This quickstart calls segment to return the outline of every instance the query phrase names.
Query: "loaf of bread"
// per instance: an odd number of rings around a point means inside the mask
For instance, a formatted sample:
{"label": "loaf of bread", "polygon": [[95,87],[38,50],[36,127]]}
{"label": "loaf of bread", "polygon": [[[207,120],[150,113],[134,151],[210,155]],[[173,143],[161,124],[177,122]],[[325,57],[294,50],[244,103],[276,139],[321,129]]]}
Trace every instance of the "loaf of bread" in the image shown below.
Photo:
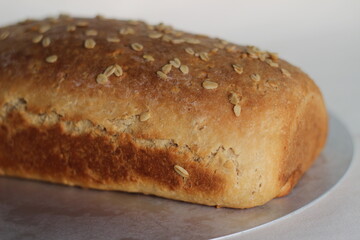
{"label": "loaf of bread", "polygon": [[57,18],[49,18],[42,20],[28,20],[0,29],[0,175],[19,177],[88,188],[142,193],[189,202],[213,206],[237,208],[248,208],[264,204],[274,198],[287,195],[321,152],[327,136],[327,114],[321,93],[313,81],[298,68],[279,58],[277,54],[261,50],[253,46],[240,46],[220,39],[178,31],[164,24],[150,25],[140,21],[122,21],[99,16],[95,18],[78,18],[62,15]]}

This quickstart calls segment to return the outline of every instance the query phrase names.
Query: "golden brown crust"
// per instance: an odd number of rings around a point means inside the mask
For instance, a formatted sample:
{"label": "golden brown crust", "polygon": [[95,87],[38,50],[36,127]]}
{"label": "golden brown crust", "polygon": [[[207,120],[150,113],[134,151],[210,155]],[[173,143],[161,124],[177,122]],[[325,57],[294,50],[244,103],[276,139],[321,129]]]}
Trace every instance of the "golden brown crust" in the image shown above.
{"label": "golden brown crust", "polygon": [[322,149],[317,146],[324,146],[327,136],[328,122],[326,110],[321,103],[322,103],[321,95],[310,95],[304,99],[293,118],[290,129],[289,134],[291,134],[287,139],[285,151],[285,156],[282,163],[282,168],[279,177],[280,182],[284,183],[278,196],[286,196],[296,184],[305,171],[309,169],[313,162],[320,153]]}
{"label": "golden brown crust", "polygon": [[[280,59],[276,55],[251,47],[238,46],[221,40],[177,31],[163,25],[151,26],[142,22],[124,21],[109,19],[76,19],[64,17],[23,23],[2,28],[0,32],[5,38],[0,41],[0,121],[1,129],[0,174],[18,176],[95,188],[139,192],[203,204],[245,208],[263,204],[275,197],[288,194],[301,176],[310,166],[323,147],[327,131],[327,115],[320,92],[311,79],[299,69]],[[173,168],[177,164],[190,174],[184,178]]]}

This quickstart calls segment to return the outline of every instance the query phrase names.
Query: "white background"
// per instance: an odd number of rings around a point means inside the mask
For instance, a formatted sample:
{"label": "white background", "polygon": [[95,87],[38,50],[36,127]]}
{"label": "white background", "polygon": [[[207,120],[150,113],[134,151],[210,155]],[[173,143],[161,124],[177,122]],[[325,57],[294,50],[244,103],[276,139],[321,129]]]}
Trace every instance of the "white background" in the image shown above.
{"label": "white background", "polygon": [[356,142],[356,150],[354,162],[347,174],[339,184],[324,198],[311,207],[291,217],[243,234],[241,239],[360,239],[360,158],[359,154],[360,136],[360,0],[305,0],[301,1],[271,0],[238,1],[224,0],[191,0],[164,1],[146,0],[120,1],[100,0],[96,1],[74,0],[51,1],[47,0],[0,0],[0,25],[16,22],[25,18],[35,18],[56,15],[60,12],[83,16],[94,16],[99,13],[107,17],[141,19],[153,23],[164,22],[182,30],[218,37],[240,44],[249,44],[279,53],[281,57],[300,67],[312,77],[320,87],[324,95],[328,109],[341,119],[348,127]]}

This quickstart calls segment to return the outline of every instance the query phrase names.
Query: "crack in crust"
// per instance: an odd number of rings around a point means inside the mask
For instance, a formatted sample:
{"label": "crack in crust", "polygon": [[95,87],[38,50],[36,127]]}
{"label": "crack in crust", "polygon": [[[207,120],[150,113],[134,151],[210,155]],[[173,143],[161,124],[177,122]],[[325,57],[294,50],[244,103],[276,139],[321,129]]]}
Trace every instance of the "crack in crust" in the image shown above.
{"label": "crack in crust", "polygon": [[[0,123],[4,123],[9,114],[15,111],[20,112],[22,117],[31,125],[38,127],[43,126],[51,126],[56,124],[60,124],[63,131],[68,134],[75,136],[87,133],[91,133],[97,136],[106,136],[111,139],[112,143],[116,144],[116,140],[120,133],[132,133],[131,127],[136,124],[139,115],[127,117],[126,119],[109,119],[110,122],[117,126],[115,129],[117,129],[116,133],[109,133],[104,126],[95,124],[88,119],[76,121],[65,121],[63,116],[53,111],[49,113],[43,113],[37,114],[27,111],[27,101],[23,98],[19,98],[4,104],[0,111]],[[150,148],[165,148],[176,147],[181,154],[189,154],[192,156],[192,160],[196,162],[203,162],[206,160],[208,166],[213,161],[220,152],[227,155],[227,157],[233,161],[235,161],[238,156],[232,148],[227,149],[222,145],[218,146],[218,148],[205,157],[200,156],[197,152],[188,145],[182,146],[176,143],[174,139],[144,139],[132,137],[132,141],[143,147]]]}

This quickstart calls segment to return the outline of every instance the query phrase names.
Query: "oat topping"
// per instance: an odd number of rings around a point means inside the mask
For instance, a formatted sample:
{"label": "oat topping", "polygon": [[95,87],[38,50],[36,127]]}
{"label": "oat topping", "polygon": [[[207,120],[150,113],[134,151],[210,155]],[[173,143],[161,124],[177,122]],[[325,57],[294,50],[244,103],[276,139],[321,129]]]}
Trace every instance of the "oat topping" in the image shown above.
{"label": "oat topping", "polygon": [[287,77],[291,77],[291,76],[290,72],[283,68],[281,68],[281,70],[282,74],[286,76]]}
{"label": "oat topping", "polygon": [[219,48],[212,48],[211,51],[211,53],[217,53],[219,50]]}
{"label": "oat topping", "polygon": [[120,29],[119,33],[122,35],[124,35],[135,34],[135,30],[133,28],[129,27],[125,27],[125,28]]}
{"label": "oat topping", "polygon": [[49,21],[54,24],[59,22],[59,20],[57,18],[51,17],[47,19],[49,20],[47,21]]}
{"label": "oat topping", "polygon": [[266,54],[259,54],[258,56],[260,61],[265,61],[267,56]]}
{"label": "oat topping", "polygon": [[171,43],[176,44],[180,44],[185,42],[185,40],[183,39],[173,39],[172,38]]}
{"label": "oat topping", "polygon": [[151,116],[149,111],[145,112],[144,112],[140,114],[139,119],[141,122],[147,121],[150,117]]}
{"label": "oat topping", "polygon": [[107,41],[111,43],[116,43],[120,42],[120,39],[116,37],[107,37]]}
{"label": "oat topping", "polygon": [[[186,44],[184,49],[187,54],[197,57],[206,62],[210,61],[210,56],[217,56],[218,54],[226,52],[231,53],[237,52],[235,57],[240,60],[240,63],[235,63],[231,65],[234,71],[238,74],[244,74],[244,68],[241,62],[241,58],[247,58],[248,61],[262,61],[272,67],[278,68],[284,76],[291,77],[290,72],[283,68],[279,68],[279,58],[277,54],[271,52],[263,51],[256,47],[252,46],[247,46],[243,52],[240,51],[244,48],[231,44],[224,40],[220,40],[213,44],[204,46],[195,46],[194,49],[186,46],[192,46],[189,44],[200,44],[203,36],[199,35],[192,35],[195,37],[185,37],[191,34],[183,36],[183,32],[177,31],[168,26],[161,23],[155,26],[147,25],[145,22],[141,27],[146,27],[148,32],[144,34],[151,38],[143,41],[144,45],[148,41],[157,42],[161,44],[160,40],[166,42],[174,44]],[[184,75],[189,74],[189,66],[183,65],[178,57],[181,57],[184,62],[190,60],[180,54],[177,57],[172,59],[166,64],[161,67],[156,73],[158,77],[164,80],[171,78],[168,75],[172,70],[177,72],[176,67]],[[32,43],[41,43],[44,48],[54,44],[46,34],[51,28],[50,22],[55,24],[60,21],[65,21],[65,16],[58,19],[47,19],[47,23],[42,25],[35,25],[32,29],[36,31],[36,35],[32,39]],[[109,83],[111,76],[119,77],[124,75],[122,67],[118,64],[114,64],[109,66],[101,73],[96,76],[96,83],[103,84]],[[143,53],[144,46],[138,42],[130,43],[130,48],[135,51],[141,52],[139,56],[134,56],[137,58],[142,55],[142,58],[147,62],[154,62],[155,60],[152,54],[156,54],[154,49],[146,49]],[[99,35],[100,30],[86,28],[78,34],[84,33],[88,38],[83,42],[85,49],[90,49],[95,48],[96,44],[94,38]],[[203,74],[194,71],[197,76],[182,76],[189,79],[197,77],[201,79],[205,79],[201,84],[202,88],[210,90],[219,88],[219,83],[209,80],[205,70],[204,69]],[[242,109],[240,103],[242,100],[241,90],[240,95],[235,92],[229,92],[228,99],[232,105],[235,116],[239,117]],[[111,43],[118,43],[123,40],[128,45],[132,38],[119,36],[117,30],[102,38]],[[129,20],[127,25],[119,30],[119,34],[124,35],[128,35],[135,34],[136,25],[141,22]],[[80,20],[76,22],[67,22],[64,24],[75,24],[66,26],[66,31],[71,32],[76,31],[77,27],[89,27],[89,21]],[[175,165],[174,168],[177,173],[185,178],[189,177],[189,173],[179,165]],[[122,45],[112,45],[111,56],[122,53]],[[150,118],[150,112],[146,111],[139,115],[139,119],[142,123]],[[58,59],[58,55],[50,55],[44,59],[48,63],[55,63]],[[262,79],[258,73],[254,73],[249,76],[254,82],[258,82]],[[9,31],[4,31],[0,33],[0,40],[4,40],[10,35]],[[202,64],[208,69],[215,67],[215,64]],[[132,41],[141,41],[142,32]],[[229,89],[233,88],[222,83],[222,88]],[[193,59],[191,59],[189,63],[191,68]],[[160,66],[155,63],[148,66]],[[96,19],[106,19],[101,16]],[[98,44],[102,42],[99,36]],[[68,16],[66,20],[71,20]],[[229,56],[236,54],[226,54]],[[74,37],[79,36],[75,33]],[[149,40],[151,39],[159,39],[159,40]],[[230,66],[228,64],[227,72]],[[176,86],[178,92],[179,88]]]}
{"label": "oat topping", "polygon": [[230,45],[232,46],[226,46],[225,48],[227,52],[235,52],[236,50],[236,46],[234,45]]}
{"label": "oat topping", "polygon": [[127,22],[131,25],[134,25],[135,26],[140,24],[140,21],[138,20],[130,20]]}
{"label": "oat topping", "polygon": [[111,65],[107,67],[103,73],[107,78],[114,74],[115,76],[119,77],[123,75],[123,72],[122,67],[117,64],[113,64],[115,65]]}
{"label": "oat topping", "polygon": [[163,32],[171,30],[171,27],[164,24],[164,23],[160,23],[156,25],[155,24],[154,28],[159,31],[163,31]]}
{"label": "oat topping", "polygon": [[115,66],[115,73],[114,71],[115,76],[119,77],[123,75],[123,72],[122,67],[117,64],[113,65]]}
{"label": "oat topping", "polygon": [[98,31],[93,29],[89,29],[91,30],[86,30],[85,35],[88,36],[97,36],[98,35]]}
{"label": "oat topping", "polygon": [[106,77],[110,77],[113,73],[114,75],[115,70],[116,70],[114,65],[109,65],[111,66],[107,67],[103,73]]}
{"label": "oat topping", "polygon": [[106,18],[102,15],[98,14],[98,16],[97,14],[95,18],[99,20],[106,20]]}
{"label": "oat topping", "polygon": [[274,67],[278,68],[279,66],[279,64],[274,62],[270,62],[272,63],[268,64],[272,67]]}
{"label": "oat topping", "polygon": [[181,65],[180,67],[180,71],[184,74],[188,74],[189,73],[189,69],[188,66],[184,65]]}
{"label": "oat topping", "polygon": [[246,49],[247,53],[251,54],[249,53],[251,53],[255,54],[260,52],[260,49],[254,46],[247,46]]}
{"label": "oat topping", "polygon": [[96,46],[96,42],[92,39],[86,39],[84,43],[84,47],[88,49],[92,49]]}
{"label": "oat topping", "polygon": [[251,79],[257,82],[261,80],[261,78],[259,74],[251,74],[250,77]]}
{"label": "oat topping", "polygon": [[34,43],[38,43],[43,39],[43,35],[42,34],[40,34],[36,36],[32,39],[33,44]]}
{"label": "oat topping", "polygon": [[186,170],[182,167],[178,165],[175,165],[174,168],[175,172],[177,173],[184,178],[188,178],[189,176],[189,174],[187,170]]}
{"label": "oat topping", "polygon": [[167,80],[167,75],[161,71],[157,71],[157,74],[160,78],[165,80],[166,78]]}
{"label": "oat topping", "polygon": [[274,62],[270,59],[265,59],[265,62],[271,66],[272,67],[279,67],[279,64],[275,62]]}
{"label": "oat topping", "polygon": [[47,61],[45,62],[51,63],[55,63],[56,62],[58,58],[57,55],[50,55],[52,56],[48,56],[45,60]]}
{"label": "oat topping", "polygon": [[241,67],[241,66],[237,64],[233,64],[232,66],[236,73],[241,74],[243,73],[243,67]]}
{"label": "oat topping", "polygon": [[279,67],[279,64],[274,61],[277,61],[279,58],[277,54],[277,53],[262,51],[258,48],[253,46],[247,46],[246,49],[246,54],[242,54],[242,58],[249,57],[255,59],[259,59],[259,60],[267,63],[268,64],[272,67]]}
{"label": "oat topping", "polygon": [[0,36],[0,40],[5,40],[10,34],[10,32],[9,31],[5,31],[1,33]]}
{"label": "oat topping", "polygon": [[42,46],[44,47],[48,47],[51,43],[51,39],[49,37],[45,37],[42,41]]}
{"label": "oat topping", "polygon": [[48,31],[49,29],[50,31],[51,26],[48,24],[44,24],[46,25],[41,25],[39,28],[39,33],[44,33]]}
{"label": "oat topping", "polygon": [[163,34],[162,41],[169,42],[172,40],[172,37],[168,35],[164,35]]}
{"label": "oat topping", "polygon": [[145,23],[146,27],[148,30],[152,30],[152,31],[156,28],[154,26],[149,24]]}
{"label": "oat topping", "polygon": [[151,62],[155,60],[153,56],[149,55],[143,55],[143,57],[147,62]]}
{"label": "oat topping", "polygon": [[231,92],[229,96],[229,100],[231,104],[235,105],[239,103],[240,102],[240,98],[239,95],[234,92]]}
{"label": "oat topping", "polygon": [[187,43],[192,44],[199,44],[200,42],[200,40],[199,39],[191,38],[187,38],[185,39],[184,39]]}
{"label": "oat topping", "polygon": [[153,39],[157,39],[162,37],[164,35],[162,33],[158,32],[151,32],[151,34],[150,32],[148,36]]}
{"label": "oat topping", "polygon": [[90,24],[86,21],[78,21],[76,24],[76,26],[81,27],[86,27]]}
{"label": "oat topping", "polygon": [[277,53],[269,52],[270,58],[275,61],[277,61],[279,58]]}
{"label": "oat topping", "polygon": [[171,64],[167,64],[163,66],[162,69],[161,69],[164,74],[168,74],[171,70],[172,69],[172,65]]}
{"label": "oat topping", "polygon": [[239,105],[235,105],[233,108],[234,113],[236,117],[239,117],[241,112],[241,106]]}
{"label": "oat topping", "polygon": [[205,80],[202,84],[203,88],[208,89],[216,89],[218,87],[218,83],[207,80]]}
{"label": "oat topping", "polygon": [[74,25],[71,25],[67,26],[67,31],[70,32],[74,32],[76,30],[76,26]]}
{"label": "oat topping", "polygon": [[199,55],[200,59],[204,61],[209,61],[210,59],[207,52],[201,52]]}
{"label": "oat topping", "polygon": [[184,32],[173,30],[172,33],[174,36],[179,37],[180,37],[184,35]]}
{"label": "oat topping", "polygon": [[185,48],[185,52],[191,55],[194,55],[195,53],[195,51],[191,48]]}
{"label": "oat topping", "polygon": [[255,59],[259,58],[257,54],[255,53],[251,53],[253,52],[249,53],[249,57]]}
{"label": "oat topping", "polygon": [[181,66],[181,62],[178,58],[174,58],[174,59],[170,61],[170,64],[176,68],[179,68]]}
{"label": "oat topping", "polygon": [[99,74],[98,76],[97,74],[96,82],[99,84],[106,84],[108,81],[108,77],[104,74]]}
{"label": "oat topping", "polygon": [[136,51],[139,51],[143,50],[143,45],[142,45],[138,43],[132,43],[131,46],[132,49]]}

